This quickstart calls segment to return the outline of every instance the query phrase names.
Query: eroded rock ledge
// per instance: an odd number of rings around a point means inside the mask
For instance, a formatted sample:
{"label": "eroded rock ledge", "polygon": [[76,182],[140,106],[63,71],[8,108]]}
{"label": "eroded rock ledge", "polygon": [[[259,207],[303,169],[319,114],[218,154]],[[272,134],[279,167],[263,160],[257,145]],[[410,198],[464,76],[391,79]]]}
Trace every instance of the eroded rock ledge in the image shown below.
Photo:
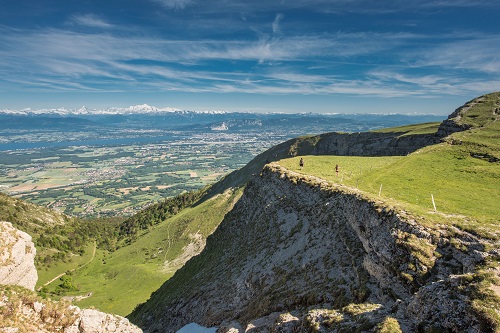
{"label": "eroded rock ledge", "polygon": [[0,222],[0,284],[10,284],[19,285],[31,290],[34,290],[38,277],[34,262],[36,251],[30,235],[14,228],[10,222]]}
{"label": "eroded rock ledge", "polygon": [[388,319],[396,320],[404,331],[441,329],[455,332],[482,331],[484,325],[471,307],[467,292],[467,275],[488,256],[482,241],[462,231],[445,228],[425,228],[403,211],[387,208],[383,203],[372,200],[356,190],[332,184],[320,179],[295,173],[271,163],[248,184],[242,197],[231,212],[227,214],[217,231],[208,238],[205,250],[198,256],[192,259],[132,314],[131,319],[149,332],[174,332],[191,321],[206,326],[219,326],[221,332],[242,332],[261,326],[262,331],[296,332],[308,331],[312,327],[319,330],[334,331],[334,327],[346,329],[372,328]]}

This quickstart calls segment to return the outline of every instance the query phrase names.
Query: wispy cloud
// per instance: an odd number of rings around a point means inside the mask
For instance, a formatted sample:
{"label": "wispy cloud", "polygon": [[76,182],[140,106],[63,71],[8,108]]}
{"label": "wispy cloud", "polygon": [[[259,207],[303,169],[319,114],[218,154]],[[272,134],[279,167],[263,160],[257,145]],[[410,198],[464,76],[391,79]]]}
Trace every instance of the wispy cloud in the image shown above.
{"label": "wispy cloud", "polygon": [[[79,90],[107,91],[149,89],[175,91],[230,92],[276,94],[342,94],[387,96],[425,96],[440,94],[458,94],[497,86],[500,90],[500,83],[494,80],[488,85],[487,80],[457,74],[456,69],[494,74],[500,73],[500,64],[497,56],[500,52],[500,37],[467,35],[467,39],[449,41],[451,36],[443,36],[446,42],[436,42],[437,37],[403,33],[340,33],[316,35],[281,35],[277,38],[217,40],[177,40],[140,35],[106,34],[88,34],[52,29],[37,31],[0,30],[0,89],[7,90],[12,86],[30,89]],[[273,24],[274,32],[279,31],[279,22],[284,18],[277,14]],[[424,44],[418,49],[406,47],[415,44]],[[385,64],[387,54],[391,54],[390,63]]]}
{"label": "wispy cloud", "polygon": [[439,48],[432,49],[427,52],[422,52],[416,64],[420,66],[436,66],[455,69],[471,70],[494,74],[500,74],[500,36],[496,35],[494,36],[480,35],[482,36],[469,37],[443,43]]}
{"label": "wispy cloud", "polygon": [[75,15],[70,18],[69,23],[84,26],[98,28],[110,28],[114,26],[103,19],[93,14],[81,14],[79,15]]}
{"label": "wispy cloud", "polygon": [[281,32],[280,26],[280,22],[284,17],[284,15],[280,13],[281,14],[277,14],[272,24],[272,30],[274,34],[280,34]]}
{"label": "wispy cloud", "polygon": [[195,0],[152,0],[152,1],[161,5],[168,9],[184,9],[184,8],[194,4]]}
{"label": "wispy cloud", "polygon": [[422,7],[479,7],[477,6],[486,7],[498,7],[499,5],[498,1],[494,0],[479,0],[475,1],[465,0],[445,0],[435,1],[430,0],[426,1],[419,3],[418,2],[414,5]]}
{"label": "wispy cloud", "polygon": [[402,83],[413,84],[421,86],[428,86],[437,84],[444,80],[448,80],[451,78],[442,76],[432,75],[408,75],[400,73],[393,71],[388,71],[376,70],[368,73],[370,75],[379,80],[386,80],[397,81]]}

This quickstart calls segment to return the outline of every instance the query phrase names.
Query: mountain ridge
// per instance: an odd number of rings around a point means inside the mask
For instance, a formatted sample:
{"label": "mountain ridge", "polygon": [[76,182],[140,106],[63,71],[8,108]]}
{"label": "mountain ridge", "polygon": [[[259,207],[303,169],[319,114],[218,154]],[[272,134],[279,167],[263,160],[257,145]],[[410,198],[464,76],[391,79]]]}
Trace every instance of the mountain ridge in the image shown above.
{"label": "mountain ridge", "polygon": [[[386,322],[394,320],[403,331],[495,331],[499,328],[500,295],[491,293],[490,285],[498,285],[499,244],[496,238],[485,238],[453,225],[421,224],[423,218],[365,196],[356,190],[343,188],[314,177],[293,172],[271,162],[287,157],[311,154],[357,154],[364,151],[364,156],[391,154],[404,156],[429,145],[463,145],[465,149],[488,149],[464,140],[472,129],[479,133],[489,131],[498,137],[496,112],[500,99],[500,93],[494,93],[468,102],[433,131],[412,137],[410,131],[398,130],[390,133],[346,134],[335,133],[292,139],[258,156],[244,168],[234,172],[214,186],[214,191],[244,183],[250,178],[242,197],[207,241],[207,245],[200,255],[194,257],[144,303],[128,317],[147,332],[174,332],[192,321],[207,326],[218,326],[221,332],[248,332],[253,330],[267,332],[326,332],[360,330],[374,332]],[[367,140],[358,147],[351,145],[365,135]],[[460,126],[464,123],[476,122],[468,126]],[[492,154],[498,154],[492,144]],[[483,105],[487,110],[477,111]]]}
{"label": "mountain ridge", "polygon": [[[243,197],[226,217],[214,234],[208,238],[205,250],[182,268],[151,297],[150,301],[137,308],[130,318],[147,332],[174,332],[192,321],[207,326],[240,325],[244,328],[257,319],[276,313],[280,316],[295,312],[294,328],[300,332],[309,330],[306,318],[312,309],[328,309],[344,315],[346,319],[339,321],[337,328],[357,327],[364,316],[348,318],[346,307],[364,303],[368,309],[378,308],[371,316],[371,328],[389,316],[397,319],[404,331],[415,331],[419,325],[428,329],[440,327],[458,332],[470,327],[482,331],[482,321],[474,316],[466,296],[457,289],[483,259],[491,254],[484,252],[484,244],[473,235],[454,229],[435,230],[423,227],[404,212],[386,208],[383,204],[371,201],[354,189],[333,187],[323,180],[295,173],[272,164],[265,167],[261,175],[253,178],[246,188]],[[425,300],[438,292],[447,295],[430,303]],[[434,323],[433,318],[448,317],[447,323]],[[316,318],[323,326],[328,317]],[[446,288],[450,285],[456,286],[450,291]],[[271,327],[278,330],[279,325]]]}

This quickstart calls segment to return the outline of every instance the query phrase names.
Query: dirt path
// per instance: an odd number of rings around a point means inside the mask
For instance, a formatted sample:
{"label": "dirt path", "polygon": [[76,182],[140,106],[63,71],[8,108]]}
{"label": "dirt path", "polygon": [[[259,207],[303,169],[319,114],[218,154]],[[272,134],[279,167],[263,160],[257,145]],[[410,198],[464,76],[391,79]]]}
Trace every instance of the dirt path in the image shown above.
{"label": "dirt path", "polygon": [[94,241],[94,245],[93,252],[91,259],[82,265],[71,271],[75,271],[80,269],[86,266],[90,263],[92,262],[95,257],[97,244],[96,245],[96,241]]}
{"label": "dirt path", "polygon": [[[97,244],[96,245],[96,241],[94,241],[94,245],[93,252],[91,259],[82,265],[76,268],[69,271],[70,272],[78,270],[86,266],[90,263],[92,262],[95,257]],[[63,272],[47,282],[37,289],[37,291],[40,291],[43,287],[48,285],[65,275],[66,275],[66,272]]]}

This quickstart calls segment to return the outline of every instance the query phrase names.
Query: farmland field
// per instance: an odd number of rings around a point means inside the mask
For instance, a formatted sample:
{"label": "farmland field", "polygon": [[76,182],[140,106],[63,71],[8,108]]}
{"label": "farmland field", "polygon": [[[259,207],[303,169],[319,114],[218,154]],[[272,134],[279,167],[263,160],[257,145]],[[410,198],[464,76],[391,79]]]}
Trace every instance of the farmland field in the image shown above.
{"label": "farmland field", "polygon": [[[108,216],[118,213],[128,215],[162,198],[176,195],[182,192],[200,188],[217,180],[228,172],[241,167],[254,156],[278,141],[273,139],[260,142],[256,139],[252,140],[237,140],[219,136],[206,136],[203,141],[192,142],[193,138],[186,138],[170,142],[117,146],[90,147],[84,146],[22,150],[2,152],[0,176],[0,191],[29,201],[56,209],[70,215],[81,216]],[[23,163],[16,163],[16,159],[21,159]]]}

